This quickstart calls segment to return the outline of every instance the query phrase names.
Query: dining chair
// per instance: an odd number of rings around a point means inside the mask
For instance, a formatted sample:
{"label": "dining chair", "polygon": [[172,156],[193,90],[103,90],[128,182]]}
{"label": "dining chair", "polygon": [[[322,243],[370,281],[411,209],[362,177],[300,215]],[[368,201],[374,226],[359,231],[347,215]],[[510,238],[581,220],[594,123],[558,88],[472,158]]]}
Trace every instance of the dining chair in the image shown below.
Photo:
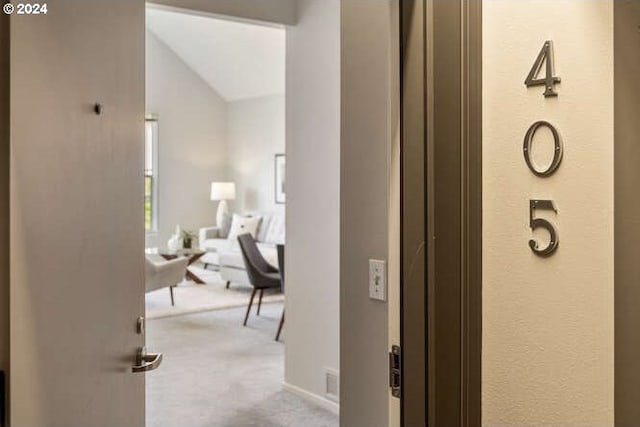
{"label": "dining chair", "polygon": [[246,326],[255,295],[260,290],[257,313],[259,316],[263,294],[265,289],[274,288],[280,288],[282,285],[280,274],[278,269],[268,263],[261,254],[253,237],[250,233],[245,233],[237,236],[239,242],[246,270],[251,284],[253,288],[245,316],[243,326]]}
{"label": "dining chair", "polygon": [[[281,280],[281,289],[284,294],[285,278],[285,268],[284,253],[284,244],[277,244],[276,248],[277,248],[278,261],[279,269]],[[283,309],[278,329],[275,339],[275,341],[279,341],[279,338],[283,327],[285,316],[285,309],[283,306]]]}

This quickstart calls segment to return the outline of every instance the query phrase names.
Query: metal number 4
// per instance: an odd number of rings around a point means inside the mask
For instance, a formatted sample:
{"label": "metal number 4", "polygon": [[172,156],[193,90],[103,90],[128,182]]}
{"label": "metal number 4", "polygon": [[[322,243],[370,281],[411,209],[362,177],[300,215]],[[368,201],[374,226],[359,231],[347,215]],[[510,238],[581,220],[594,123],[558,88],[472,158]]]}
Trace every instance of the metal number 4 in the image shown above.
{"label": "metal number 4", "polygon": [[535,218],[534,215],[536,209],[545,210],[551,210],[557,213],[557,210],[552,200],[534,200],[530,200],[530,227],[532,231],[538,228],[543,228],[550,234],[550,241],[547,247],[540,249],[537,242],[533,239],[529,240],[529,245],[532,251],[537,255],[543,257],[547,257],[553,254],[557,249],[559,242],[559,238],[557,230],[554,225],[545,219],[539,218]]}
{"label": "metal number 4", "polygon": [[[554,76],[554,66],[553,45],[552,41],[548,40],[544,44],[533,65],[529,73],[526,78],[525,83],[526,87],[538,86],[542,85],[545,86],[545,91],[543,95],[546,97],[557,97],[558,95],[553,86],[561,81],[560,77]],[[545,78],[537,78],[542,69],[543,64],[545,64]]]}

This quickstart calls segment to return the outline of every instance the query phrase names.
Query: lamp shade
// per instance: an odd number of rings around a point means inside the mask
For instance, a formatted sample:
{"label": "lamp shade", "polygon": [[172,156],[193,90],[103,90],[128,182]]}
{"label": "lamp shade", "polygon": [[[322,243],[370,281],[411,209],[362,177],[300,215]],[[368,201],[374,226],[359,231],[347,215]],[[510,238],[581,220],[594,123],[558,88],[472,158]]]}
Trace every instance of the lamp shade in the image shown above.
{"label": "lamp shade", "polygon": [[233,200],[236,198],[235,183],[231,182],[211,182],[211,188],[210,199],[214,201],[227,200]]}

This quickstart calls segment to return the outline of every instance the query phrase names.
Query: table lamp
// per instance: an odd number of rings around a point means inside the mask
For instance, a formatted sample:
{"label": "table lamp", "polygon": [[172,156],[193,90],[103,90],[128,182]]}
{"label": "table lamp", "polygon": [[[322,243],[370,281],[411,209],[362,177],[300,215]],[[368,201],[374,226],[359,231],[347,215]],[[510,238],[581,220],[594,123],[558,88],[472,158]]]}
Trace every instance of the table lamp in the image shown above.
{"label": "table lamp", "polygon": [[235,183],[231,182],[211,182],[211,188],[210,199],[213,201],[219,201],[216,217],[216,225],[223,232],[225,231],[227,219],[228,219],[229,215],[227,200],[235,200],[236,196]]}

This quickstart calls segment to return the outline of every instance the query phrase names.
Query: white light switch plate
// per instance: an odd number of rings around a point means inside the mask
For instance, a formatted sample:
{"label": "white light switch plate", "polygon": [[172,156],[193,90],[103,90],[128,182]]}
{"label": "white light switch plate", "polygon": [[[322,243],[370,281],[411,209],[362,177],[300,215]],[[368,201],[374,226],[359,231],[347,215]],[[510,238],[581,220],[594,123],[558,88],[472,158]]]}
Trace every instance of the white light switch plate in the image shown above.
{"label": "white light switch plate", "polygon": [[369,295],[371,299],[386,301],[386,262],[382,260],[369,259]]}

